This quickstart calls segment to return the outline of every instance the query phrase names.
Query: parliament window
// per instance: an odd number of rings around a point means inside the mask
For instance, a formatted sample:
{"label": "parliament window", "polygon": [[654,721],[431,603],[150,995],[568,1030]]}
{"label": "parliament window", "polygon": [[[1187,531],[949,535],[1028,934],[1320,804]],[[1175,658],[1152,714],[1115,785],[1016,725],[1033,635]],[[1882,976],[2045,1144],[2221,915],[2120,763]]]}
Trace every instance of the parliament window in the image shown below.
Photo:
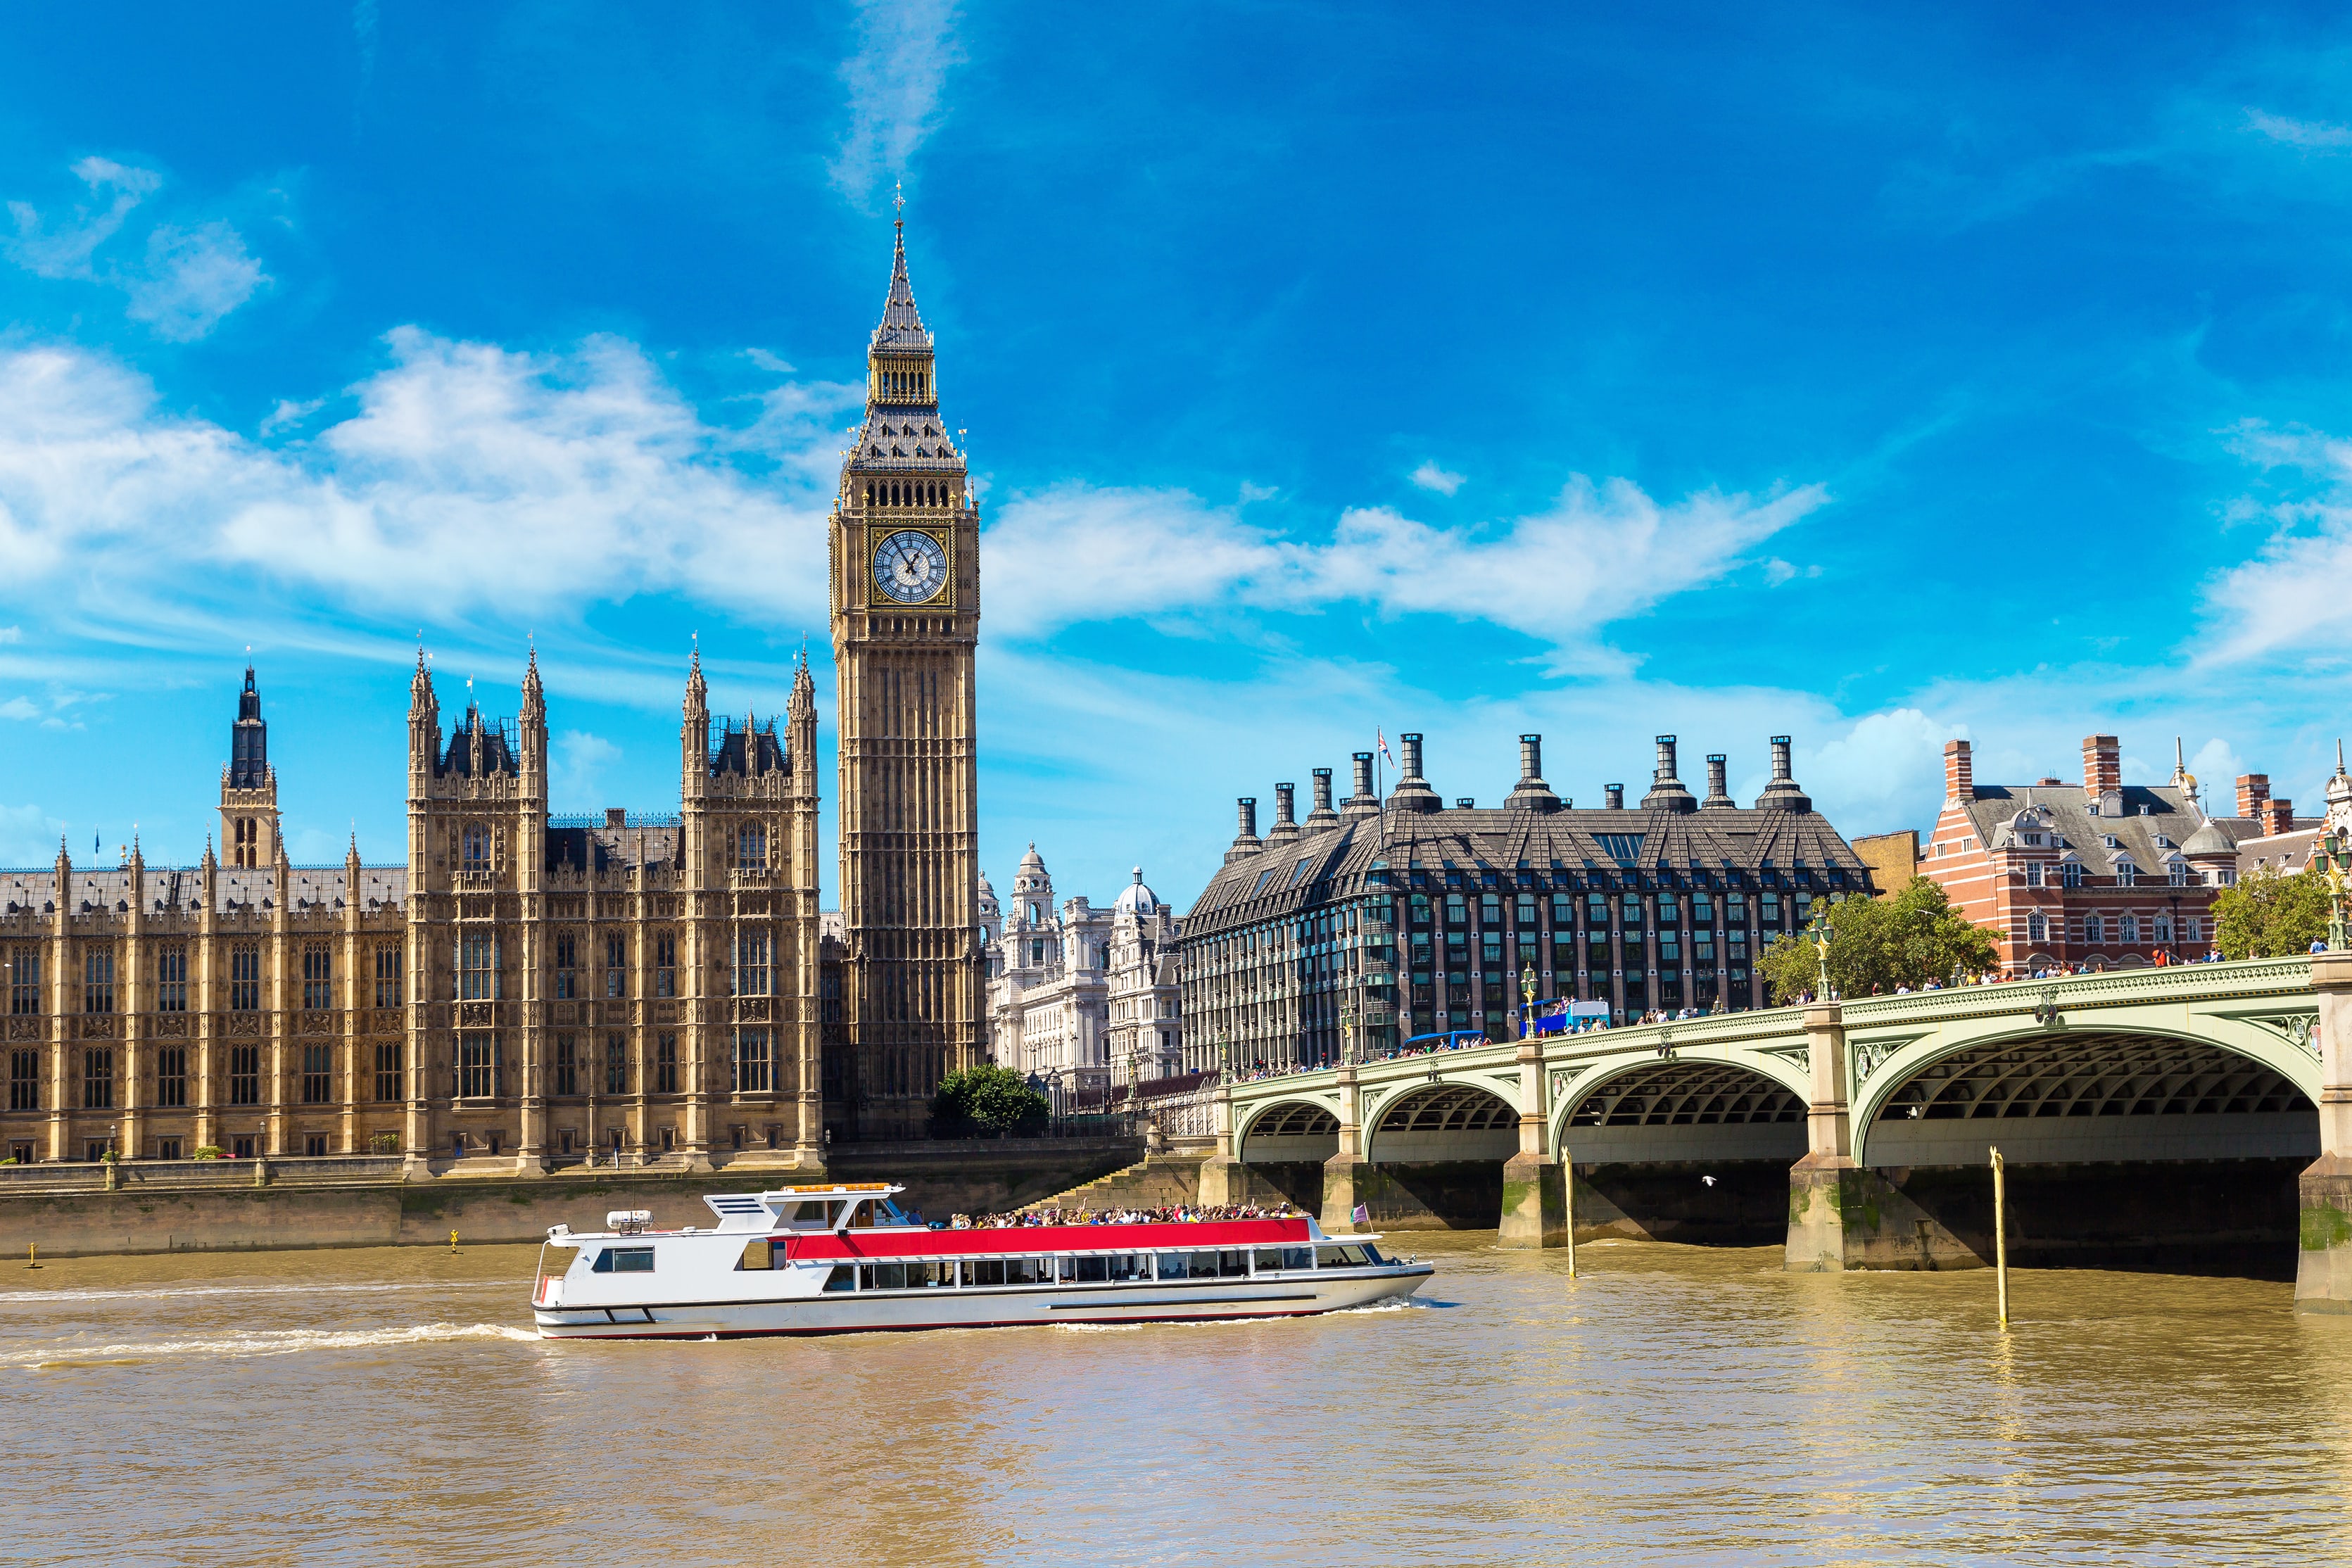
{"label": "parliament window", "polygon": [[627,1058],[626,1037],[619,1032],[607,1035],[605,1045],[604,1093],[617,1096],[626,1093],[627,1079]]}
{"label": "parliament window", "polygon": [[[767,837],[764,826],[747,822],[739,827],[736,837],[736,865],[738,868],[748,870],[765,868],[767,863]],[[756,743],[756,737],[747,738],[747,743]]]}
{"label": "parliament window", "polygon": [[559,1034],[555,1038],[554,1059],[554,1094],[566,1097],[579,1093],[577,1050],[574,1037],[569,1034]]}
{"label": "parliament window", "polygon": [[620,998],[625,995],[625,982],[627,955],[625,936],[612,934],[605,939],[605,976],[604,995],[609,998]]}
{"label": "parliament window", "polygon": [[302,1047],[302,1102],[308,1104],[324,1104],[332,1102],[332,1047],[327,1045],[309,1044]]}
{"label": "parliament window", "polygon": [[374,1051],[374,1100],[381,1102],[391,1102],[402,1100],[403,1046],[388,1042],[376,1045]]}
{"label": "parliament window", "polygon": [[480,872],[489,870],[491,860],[490,834],[486,826],[476,825],[466,827],[463,836],[463,857],[464,869],[469,872]]}
{"label": "parliament window", "polygon": [[458,992],[460,1000],[494,1000],[499,994],[499,952],[497,937],[488,932],[469,932],[461,937],[459,945]]}
{"label": "parliament window", "polygon": [[733,1087],[736,1093],[765,1093],[771,1089],[769,1030],[758,1027],[738,1027],[735,1039]]}
{"label": "parliament window", "polygon": [[11,1015],[26,1016],[38,1014],[43,1011],[40,995],[40,952],[37,947],[18,946],[9,950],[8,972]]}
{"label": "parliament window", "polygon": [[184,1013],[186,1009],[186,955],[184,944],[173,942],[162,945],[157,952],[157,1011],[166,1013]]}
{"label": "parliament window", "polygon": [[677,941],[674,933],[662,932],[655,936],[655,995],[662,999],[677,995],[675,984]]}
{"label": "parliament window", "polygon": [[253,1046],[232,1047],[229,1052],[230,1104],[241,1106],[260,1104],[259,1047]]}
{"label": "parliament window", "polygon": [[656,1037],[656,1093],[675,1095],[678,1090],[677,1037],[674,1032],[662,1032]]}
{"label": "parliament window", "polygon": [[230,1009],[236,1012],[254,1012],[259,1009],[259,951],[257,943],[240,942],[232,947],[230,957]]}
{"label": "parliament window", "polygon": [[378,944],[374,950],[375,1006],[383,1009],[395,1008],[401,1005],[402,949],[397,943]]}
{"label": "parliament window", "polygon": [[333,1007],[331,975],[331,950],[327,943],[313,942],[306,944],[303,955],[303,973],[304,978],[303,1008],[308,1011],[323,1011]]}
{"label": "parliament window", "polygon": [[110,943],[88,945],[84,950],[84,1013],[89,1014],[111,1014],[114,1010],[114,952]]}
{"label": "parliament window", "polygon": [[485,1032],[466,1032],[458,1037],[456,1068],[457,1091],[462,1098],[487,1098],[498,1093],[499,1051],[495,1036]]}
{"label": "parliament window", "polygon": [[767,932],[760,931],[742,931],[736,934],[734,950],[733,994],[744,996],[763,996],[770,994],[770,967],[771,938]]}
{"label": "parliament window", "polygon": [[39,1110],[39,1052],[33,1048],[17,1048],[10,1051],[10,1075],[9,1105],[12,1111]]}
{"label": "parliament window", "polygon": [[113,1104],[113,1052],[111,1048],[86,1048],[82,1053],[84,1091],[83,1109],[110,1109]]}
{"label": "parliament window", "polygon": [[179,1047],[164,1047],[157,1052],[157,1105],[165,1108],[181,1108],[187,1104],[186,1048]]}
{"label": "parliament window", "polygon": [[573,999],[576,995],[576,939],[573,933],[567,931],[557,934],[554,946],[554,995],[556,999]]}

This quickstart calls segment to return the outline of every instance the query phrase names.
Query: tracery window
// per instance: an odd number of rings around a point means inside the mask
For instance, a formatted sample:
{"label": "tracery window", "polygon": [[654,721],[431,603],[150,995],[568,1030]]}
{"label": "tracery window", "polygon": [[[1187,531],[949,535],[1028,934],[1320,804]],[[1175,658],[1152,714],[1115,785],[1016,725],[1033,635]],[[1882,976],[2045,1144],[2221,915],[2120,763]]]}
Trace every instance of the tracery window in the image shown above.
{"label": "tracery window", "polygon": [[230,1009],[235,1012],[256,1012],[259,1006],[259,952],[257,944],[253,942],[238,942],[232,946],[230,956]]}

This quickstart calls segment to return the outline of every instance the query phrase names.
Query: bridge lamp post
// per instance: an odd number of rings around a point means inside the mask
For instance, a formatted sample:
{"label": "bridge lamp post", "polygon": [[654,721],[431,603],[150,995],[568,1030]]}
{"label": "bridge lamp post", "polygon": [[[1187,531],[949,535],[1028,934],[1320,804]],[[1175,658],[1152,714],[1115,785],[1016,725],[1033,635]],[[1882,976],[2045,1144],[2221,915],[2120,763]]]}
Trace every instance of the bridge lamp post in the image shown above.
{"label": "bridge lamp post", "polygon": [[1818,999],[1824,1002],[1835,999],[1832,984],[1829,962],[1832,930],[1829,920],[1829,905],[1823,904],[1811,924],[1809,933],[1815,942],[1818,977]]}
{"label": "bridge lamp post", "polygon": [[1535,972],[1531,964],[1525,964],[1520,978],[1520,986],[1523,997],[1521,1039],[1530,1037],[1532,1026],[1532,1012],[1538,983]]}
{"label": "bridge lamp post", "polygon": [[1357,1013],[1352,996],[1344,996],[1341,1002],[1339,1012],[1341,1037],[1341,1065],[1353,1067],[1358,1062],[1358,1054],[1354,1029]]}
{"label": "bridge lamp post", "polygon": [[2329,888],[2330,913],[2327,941],[2329,951],[2343,952],[2352,947],[2352,940],[2347,940],[2347,873],[2352,873],[2352,830],[2340,826],[2319,838],[2318,850],[2323,858]]}

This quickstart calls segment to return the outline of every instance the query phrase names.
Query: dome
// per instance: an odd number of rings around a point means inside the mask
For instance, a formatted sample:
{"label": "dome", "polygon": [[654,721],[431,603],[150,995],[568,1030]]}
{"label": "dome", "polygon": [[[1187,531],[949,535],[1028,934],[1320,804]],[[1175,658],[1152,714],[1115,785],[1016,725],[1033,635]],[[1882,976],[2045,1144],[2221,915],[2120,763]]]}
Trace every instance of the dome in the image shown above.
{"label": "dome", "polygon": [[1133,882],[1119,894],[1114,904],[1114,912],[1141,915],[1157,912],[1162,907],[1155,893],[1144,882],[1140,867],[1132,870]]}
{"label": "dome", "polygon": [[982,917],[993,917],[999,912],[999,903],[995,893],[984,871],[979,873],[977,887],[977,900]]}
{"label": "dome", "polygon": [[2183,853],[2189,857],[2235,856],[2235,847],[2231,838],[2210,817],[2191,835],[2183,847]]}

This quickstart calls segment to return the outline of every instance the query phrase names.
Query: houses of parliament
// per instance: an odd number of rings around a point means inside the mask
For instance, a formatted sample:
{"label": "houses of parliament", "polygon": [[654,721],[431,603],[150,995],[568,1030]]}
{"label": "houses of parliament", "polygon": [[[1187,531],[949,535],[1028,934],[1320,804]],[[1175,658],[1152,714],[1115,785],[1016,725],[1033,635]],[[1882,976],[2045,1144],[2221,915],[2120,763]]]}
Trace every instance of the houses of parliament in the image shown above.
{"label": "houses of parliament", "polygon": [[937,396],[933,346],[908,280],[901,223],[883,318],[869,338],[866,423],[844,463],[829,526],[829,591],[838,700],[840,916],[821,913],[815,687],[803,656],[782,719],[715,716],[698,648],[685,671],[676,812],[554,816],[550,797],[548,706],[534,650],[509,719],[469,702],[447,727],[423,654],[409,682],[405,858],[300,868],[288,862],[259,687],[247,668],[221,783],[218,843],[192,868],[148,866],[134,842],[118,865],[77,867],[63,845],[52,868],[0,873],[7,1082],[0,1154],[16,1160],[400,1154],[415,1172],[534,1170],[609,1151],[627,1160],[821,1169],[829,1142],[919,1134],[938,1079],[977,1057],[983,1013],[977,895],[973,669],[979,613],[978,515]]}

